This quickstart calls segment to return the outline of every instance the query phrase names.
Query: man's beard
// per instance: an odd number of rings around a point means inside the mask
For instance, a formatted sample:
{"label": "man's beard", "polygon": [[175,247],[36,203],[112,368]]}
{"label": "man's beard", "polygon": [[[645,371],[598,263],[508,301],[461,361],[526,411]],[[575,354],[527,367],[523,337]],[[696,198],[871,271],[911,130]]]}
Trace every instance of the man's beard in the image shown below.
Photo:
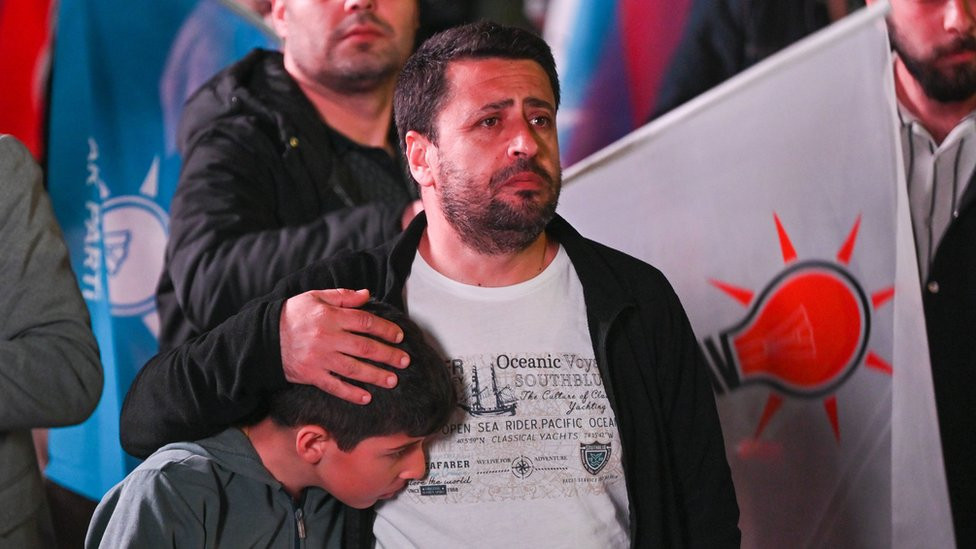
{"label": "man's beard", "polygon": [[909,52],[899,30],[889,22],[888,28],[892,45],[905,67],[916,80],[929,98],[942,103],[954,103],[971,98],[976,92],[976,63],[960,64],[945,70],[940,69],[936,62],[939,58],[955,53],[967,51],[976,52],[976,37],[969,35],[961,37],[950,44],[936,49],[926,59],[916,56]]}
{"label": "man's beard", "polygon": [[394,32],[391,26],[370,12],[361,12],[348,19],[331,33],[328,41],[329,47],[326,66],[319,72],[318,80],[328,88],[344,94],[352,94],[368,92],[391,81],[398,73],[403,60],[399,58],[394,45],[384,50],[382,45],[360,43],[352,53],[346,47],[346,52],[340,54],[336,46],[342,41],[342,37],[349,27],[358,24],[370,23],[381,28],[391,36]]}
{"label": "man's beard", "polygon": [[[491,177],[487,186],[464,176],[458,168],[448,161],[443,162],[439,171],[440,180],[439,193],[445,217],[468,247],[482,254],[497,255],[522,251],[538,238],[555,215],[561,183],[561,175],[551,176],[532,159],[522,158],[513,164],[494,173]],[[520,203],[514,204],[496,197],[494,193],[513,175],[529,171],[541,177],[546,187],[539,191],[520,191],[515,194],[525,199]],[[535,194],[542,194],[544,200],[540,202]]]}

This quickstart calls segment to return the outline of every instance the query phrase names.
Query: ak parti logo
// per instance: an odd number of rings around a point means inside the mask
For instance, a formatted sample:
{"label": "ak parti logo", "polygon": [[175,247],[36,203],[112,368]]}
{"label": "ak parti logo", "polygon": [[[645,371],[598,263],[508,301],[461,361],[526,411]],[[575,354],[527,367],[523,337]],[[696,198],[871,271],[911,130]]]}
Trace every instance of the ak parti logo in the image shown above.
{"label": "ak parti logo", "polygon": [[805,399],[821,399],[836,440],[840,441],[836,392],[862,364],[886,375],[892,375],[892,367],[868,346],[872,312],[889,302],[894,294],[893,286],[878,290],[869,297],[859,282],[847,269],[855,246],[861,220],[859,216],[833,261],[799,259],[791,241],[778,216],[773,215],[785,266],[759,293],[713,279],[710,283],[749,310],[742,320],[719,334],[716,339],[707,338],[703,344],[718,376],[715,385],[719,393],[753,384],[767,385],[771,390],[753,437],[759,440],[770,419],[780,410],[784,396]]}

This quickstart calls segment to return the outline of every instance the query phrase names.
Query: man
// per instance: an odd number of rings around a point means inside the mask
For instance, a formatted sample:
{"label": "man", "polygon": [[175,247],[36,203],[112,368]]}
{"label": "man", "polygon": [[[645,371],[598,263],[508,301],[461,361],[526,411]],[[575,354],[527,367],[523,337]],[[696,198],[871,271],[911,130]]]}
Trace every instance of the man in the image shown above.
{"label": "man", "polygon": [[89,324],[89,316],[68,260],[68,253],[42,183],[41,172],[24,146],[11,136],[0,135],[0,381],[0,547],[40,548],[55,546],[54,531],[45,497],[31,433],[32,428],[62,426],[82,422],[92,411],[100,399],[103,380],[97,346]]}
{"label": "man", "polygon": [[839,19],[863,4],[862,0],[694,0],[686,27],[664,75],[651,118],[656,118],[712,88],[791,44]]}
{"label": "man", "polygon": [[342,533],[337,500],[353,508],[365,508],[396,495],[411,480],[425,477],[425,442],[448,422],[456,403],[454,386],[439,354],[426,343],[420,329],[392,306],[372,301],[363,308],[404,328],[404,338],[398,346],[413,357],[411,367],[401,373],[395,389],[371,388],[375,396],[367,407],[349,403],[306,385],[292,385],[270,396],[267,416],[256,423],[229,428],[216,436],[193,443],[174,443],[159,450],[106,495],[96,511],[85,545],[92,547],[285,547],[289,546],[324,547],[338,545]]}
{"label": "man", "polygon": [[928,3],[911,0],[890,0],[891,10],[887,19],[890,38],[895,54],[894,67],[896,94],[899,102],[911,214],[921,279],[937,410],[955,532],[959,548],[976,546],[976,436],[976,417],[971,406],[976,394],[976,330],[976,207],[976,185],[972,181],[976,164],[976,73],[976,3],[971,0],[940,0]]}
{"label": "man", "polygon": [[269,292],[283,276],[340,251],[373,247],[396,235],[415,212],[416,189],[404,176],[392,126],[392,94],[397,73],[411,51],[418,24],[418,0],[274,0],[270,20],[283,42],[282,53],[256,50],[212,79],[186,103],[179,139],[184,164],[172,207],[166,260],[157,291],[161,348],[168,348],[218,324],[253,298]]}
{"label": "man", "polygon": [[560,91],[551,52],[541,39],[527,31],[480,23],[448,30],[427,41],[404,66],[395,95],[395,113],[412,176],[420,184],[424,211],[397,240],[377,249],[318,263],[282,282],[271,297],[256,302],[204,336],[155,358],[143,369],[127,399],[123,415],[123,443],[138,453],[175,437],[214,431],[252,410],[260,393],[290,382],[311,382],[320,376],[296,377],[288,375],[316,357],[304,348],[321,344],[322,338],[301,338],[328,320],[328,311],[314,305],[315,288],[366,287],[385,301],[407,309],[444,352],[457,384],[464,385],[462,408],[430,450],[429,478],[412,484],[395,500],[361,514],[348,531],[355,546],[407,546],[455,546],[716,547],[739,546],[738,512],[708,376],[690,325],[671,287],[657,269],[580,236],[554,213],[561,183],[555,120]]}

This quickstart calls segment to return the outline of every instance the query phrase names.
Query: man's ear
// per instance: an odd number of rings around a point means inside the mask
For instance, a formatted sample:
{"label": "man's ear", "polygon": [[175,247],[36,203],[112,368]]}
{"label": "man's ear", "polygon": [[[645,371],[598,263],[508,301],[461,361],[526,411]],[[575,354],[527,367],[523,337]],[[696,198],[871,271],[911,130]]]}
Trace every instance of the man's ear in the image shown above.
{"label": "man's ear", "polygon": [[334,440],[324,428],[316,425],[306,425],[299,428],[296,434],[295,441],[297,455],[303,460],[311,464],[316,464],[326,457],[333,448],[337,448]]}
{"label": "man's ear", "polygon": [[271,0],[272,4],[269,20],[276,34],[283,40],[285,40],[287,35],[287,24],[285,20],[285,8],[286,0]]}
{"label": "man's ear", "polygon": [[431,160],[436,154],[437,150],[436,146],[432,144],[428,138],[413,130],[409,130],[405,135],[406,156],[411,173],[413,177],[422,188],[433,184],[433,173],[431,164]]}

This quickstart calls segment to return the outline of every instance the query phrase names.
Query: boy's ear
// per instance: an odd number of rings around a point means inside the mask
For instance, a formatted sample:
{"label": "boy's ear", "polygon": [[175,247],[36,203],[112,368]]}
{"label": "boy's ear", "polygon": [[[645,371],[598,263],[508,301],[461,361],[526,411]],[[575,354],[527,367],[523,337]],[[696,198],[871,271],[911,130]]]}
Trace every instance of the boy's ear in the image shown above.
{"label": "boy's ear", "polygon": [[298,429],[295,440],[296,448],[296,452],[301,459],[311,464],[316,464],[326,457],[329,452],[336,446],[334,441],[328,432],[320,426],[314,425],[306,425]]}

